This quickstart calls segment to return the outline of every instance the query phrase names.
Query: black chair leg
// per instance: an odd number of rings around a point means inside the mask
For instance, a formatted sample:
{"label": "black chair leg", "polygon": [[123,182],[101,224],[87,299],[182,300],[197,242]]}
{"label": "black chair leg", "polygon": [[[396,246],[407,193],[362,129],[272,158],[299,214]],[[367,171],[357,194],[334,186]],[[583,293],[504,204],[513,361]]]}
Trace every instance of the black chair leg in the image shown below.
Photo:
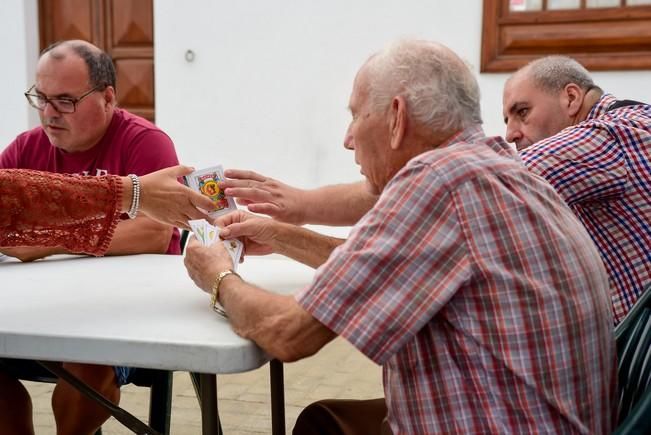
{"label": "black chair leg", "polygon": [[[194,388],[194,392],[197,397],[197,401],[199,402],[199,407],[203,409],[202,400],[203,392],[205,392],[208,388],[204,385],[202,389],[201,380],[201,375],[198,373],[190,372],[190,378],[192,381],[192,385]],[[225,432],[222,429],[222,422],[219,416],[219,411],[215,412],[217,420],[217,434],[221,435]],[[215,404],[216,409],[217,404]],[[202,415],[202,419],[204,418]]]}
{"label": "black chair leg", "polygon": [[284,389],[284,376],[283,363],[276,359],[270,360],[270,375],[272,419],[272,435],[285,435],[285,412]]}
{"label": "black chair leg", "polygon": [[154,429],[164,435],[169,435],[170,429],[173,376],[172,372],[161,372],[156,375],[159,379],[153,383],[150,392],[149,424]]}

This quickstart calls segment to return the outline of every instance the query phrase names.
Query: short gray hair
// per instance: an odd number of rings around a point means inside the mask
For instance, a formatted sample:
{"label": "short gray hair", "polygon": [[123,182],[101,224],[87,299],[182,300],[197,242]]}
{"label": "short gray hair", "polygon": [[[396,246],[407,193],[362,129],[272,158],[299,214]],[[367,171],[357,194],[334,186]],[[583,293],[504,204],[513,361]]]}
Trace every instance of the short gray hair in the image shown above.
{"label": "short gray hair", "polygon": [[366,65],[369,72],[369,92],[371,105],[376,110],[386,110],[394,97],[400,95],[404,97],[407,103],[409,113],[419,122],[428,127],[434,132],[445,132],[459,130],[475,124],[481,124],[480,94],[478,83],[467,65],[449,49],[437,43],[417,40],[400,40],[370,58]]}
{"label": "short gray hair", "polygon": [[516,73],[526,73],[533,81],[534,85],[547,92],[555,94],[563,90],[567,85],[571,83],[575,84],[585,91],[593,89],[597,89],[602,92],[600,88],[596,86],[587,69],[575,60],[566,56],[554,55],[545,57],[532,61]]}

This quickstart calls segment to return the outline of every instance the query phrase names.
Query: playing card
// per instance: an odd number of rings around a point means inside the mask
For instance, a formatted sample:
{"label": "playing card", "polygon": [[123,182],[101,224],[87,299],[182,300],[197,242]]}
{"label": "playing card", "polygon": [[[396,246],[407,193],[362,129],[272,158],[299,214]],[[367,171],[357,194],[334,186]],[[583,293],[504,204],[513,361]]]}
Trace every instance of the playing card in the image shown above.
{"label": "playing card", "polygon": [[196,220],[191,220],[188,222],[194,234],[201,244],[205,246],[210,246],[214,243],[221,241],[232,259],[233,269],[236,270],[243,252],[243,243],[236,239],[224,240],[222,241],[219,237],[220,228],[215,226],[214,226],[204,219],[200,219]]}
{"label": "playing card", "polygon": [[233,265],[233,270],[236,271],[239,264],[243,249],[243,243],[235,238],[230,240],[224,240],[223,242],[224,246],[229,253],[231,257]]}
{"label": "playing card", "polygon": [[198,191],[212,200],[215,206],[214,210],[209,210],[209,216],[215,217],[233,210],[237,209],[235,202],[231,197],[226,197],[223,191],[219,187],[218,183],[224,179],[223,169],[221,165],[196,171],[188,175],[183,177],[186,185],[191,188]]}
{"label": "playing card", "polygon": [[194,220],[187,221],[196,237],[202,245],[206,246],[206,240],[205,233],[206,235],[205,226],[208,222],[204,219],[200,219]]}
{"label": "playing card", "polygon": [[219,228],[216,227],[207,222],[206,223],[206,245],[209,246],[219,240]]}

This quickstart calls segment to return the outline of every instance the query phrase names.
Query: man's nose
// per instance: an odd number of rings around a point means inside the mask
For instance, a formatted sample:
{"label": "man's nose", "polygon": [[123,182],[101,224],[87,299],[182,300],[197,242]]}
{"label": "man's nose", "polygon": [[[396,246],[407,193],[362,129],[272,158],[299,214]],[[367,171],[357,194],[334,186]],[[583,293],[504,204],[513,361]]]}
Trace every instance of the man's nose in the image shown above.
{"label": "man's nose", "polygon": [[56,109],[53,104],[49,101],[47,101],[44,108],[42,112],[45,117],[57,117],[61,114]]}
{"label": "man's nose", "polygon": [[506,141],[509,142],[514,142],[522,138],[522,134],[520,130],[517,125],[509,123],[508,125],[507,123],[506,134]]}
{"label": "man's nose", "polygon": [[350,133],[350,127],[346,132],[344,140],[344,147],[349,150],[353,150],[354,148],[353,142],[353,138],[351,134]]}

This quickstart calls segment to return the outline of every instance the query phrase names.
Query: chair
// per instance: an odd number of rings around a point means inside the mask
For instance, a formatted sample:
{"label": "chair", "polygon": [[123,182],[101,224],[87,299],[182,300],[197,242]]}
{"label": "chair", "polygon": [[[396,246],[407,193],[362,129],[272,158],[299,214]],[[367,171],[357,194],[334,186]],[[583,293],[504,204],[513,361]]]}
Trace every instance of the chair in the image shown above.
{"label": "chair", "polygon": [[181,252],[183,255],[185,248],[185,246],[189,237],[190,233],[188,230],[182,229],[180,233],[180,242]]}
{"label": "chair", "polygon": [[651,285],[648,285],[645,290],[627,316],[615,329],[618,359],[619,402],[618,400],[619,419],[617,427],[614,433],[618,435],[631,434],[651,434]]}

